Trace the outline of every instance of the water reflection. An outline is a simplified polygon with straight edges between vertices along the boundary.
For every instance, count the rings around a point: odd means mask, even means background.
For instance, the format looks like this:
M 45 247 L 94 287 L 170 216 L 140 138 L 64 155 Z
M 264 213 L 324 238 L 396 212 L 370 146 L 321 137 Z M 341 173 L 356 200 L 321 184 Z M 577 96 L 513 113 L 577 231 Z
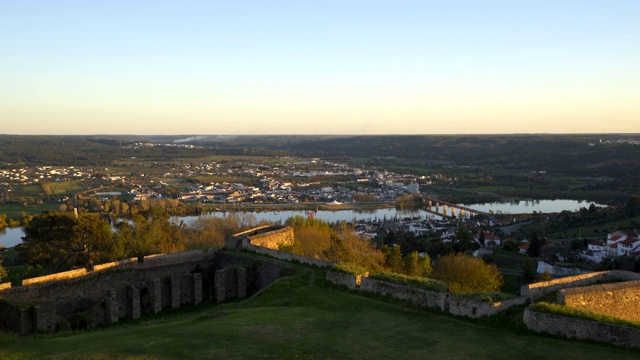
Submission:
M 361 220 L 368 221 L 389 221 L 408 218 L 421 220 L 430 219 L 439 219 L 443 217 L 421 209 L 403 209 L 387 208 L 385 209 L 365 209 L 332 211 L 324 210 L 312 212 L 314 217 L 332 223 L 343 221 L 352 222 Z M 515 214 L 539 212 L 546 213 L 561 212 L 565 210 L 576 211 L 583 207 L 588 208 L 591 203 L 586 201 L 564 200 L 530 200 L 526 201 L 514 201 L 502 203 L 472 204 L 463 206 L 484 212 L 504 213 Z M 295 211 L 269 211 L 251 212 L 258 222 L 264 220 L 275 223 L 284 223 L 289 217 L 298 216 L 306 217 L 310 215 L 309 211 L 299 210 Z M 0 232 L 0 245 L 11 247 L 21 242 L 24 235 L 23 228 L 8 228 Z M 188 225 L 197 219 L 197 216 L 187 216 L 183 217 L 172 217 L 172 221 L 176 223 L 183 221 Z M 231 212 L 213 212 L 201 216 L 218 217 L 226 217 Z M 449 210 L 447 215 L 451 215 Z M 456 212 L 457 217 L 460 212 Z

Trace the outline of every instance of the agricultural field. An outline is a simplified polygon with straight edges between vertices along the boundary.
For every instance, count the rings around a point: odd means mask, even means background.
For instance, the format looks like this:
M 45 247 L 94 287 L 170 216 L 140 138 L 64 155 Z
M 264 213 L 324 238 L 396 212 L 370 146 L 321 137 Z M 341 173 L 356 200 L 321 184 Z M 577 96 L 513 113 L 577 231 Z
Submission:
M 40 214 L 44 211 L 51 210 L 59 210 L 61 203 L 46 203 L 42 204 L 38 204 L 28 205 L 24 206 L 23 204 L 0 204 L 0 214 L 6 214 L 8 219 L 21 219 L 23 211 L 27 215 L 35 215 Z
M 584 360 L 608 358 L 619 359 L 636 359 L 640 357 L 640 351 L 614 347 L 609 345 L 570 340 L 528 333 L 518 321 L 518 314 L 506 315 L 495 319 L 474 322 L 420 309 L 414 309 L 349 292 L 324 286 L 322 270 L 307 269 L 292 277 L 281 279 L 249 300 L 220 305 L 204 304 L 196 308 L 188 307 L 166 313 L 88 331 L 23 337 L 0 334 L 0 358 L 7 359 L 47 358 L 52 359 L 96 359 L 119 358 L 144 359 L 193 359 L 212 358 L 235 359 L 259 358 L 422 359 L 566 359 L 579 358 Z

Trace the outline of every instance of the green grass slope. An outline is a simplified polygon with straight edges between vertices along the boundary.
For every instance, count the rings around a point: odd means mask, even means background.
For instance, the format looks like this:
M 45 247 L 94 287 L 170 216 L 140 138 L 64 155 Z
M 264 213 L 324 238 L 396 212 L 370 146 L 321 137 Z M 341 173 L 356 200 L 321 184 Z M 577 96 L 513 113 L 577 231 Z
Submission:
M 249 358 L 358 359 L 513 359 L 639 359 L 640 352 L 599 344 L 532 335 L 517 335 L 502 326 L 486 326 L 422 310 L 411 309 L 383 302 L 356 294 L 320 286 L 323 273 L 314 274 L 314 270 L 302 270 L 298 275 L 280 280 L 249 300 L 221 305 L 202 305 L 196 308 L 185 308 L 167 313 L 89 331 L 24 337 L 0 335 L 0 359 L 102 359 L 119 358 L 142 359 L 245 359 Z

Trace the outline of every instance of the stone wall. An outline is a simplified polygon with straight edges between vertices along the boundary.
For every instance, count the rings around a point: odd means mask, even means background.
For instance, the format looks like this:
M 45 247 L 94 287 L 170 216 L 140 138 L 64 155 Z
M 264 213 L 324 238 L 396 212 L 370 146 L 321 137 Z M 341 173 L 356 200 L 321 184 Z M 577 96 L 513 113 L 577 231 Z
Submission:
M 367 277 L 369 273 L 357 275 L 337 271 L 329 270 L 326 275 L 326 279 L 333 284 L 345 286 L 350 289 L 357 289 L 361 285 L 362 279 Z
M 526 303 L 527 299 L 523 297 L 519 297 L 502 301 L 491 302 L 460 296 L 449 295 L 446 300 L 446 311 L 452 315 L 465 316 L 471 318 L 476 318 L 484 316 L 493 316 L 508 309 L 513 306 L 518 305 L 522 305 Z
M 22 280 L 22 286 L 26 286 L 34 284 L 50 282 L 65 280 L 71 279 L 83 276 L 87 274 L 87 270 L 83 268 L 79 269 L 67 271 L 39 277 Z
M 620 346 L 640 348 L 640 328 L 635 328 L 598 322 L 589 320 L 548 314 L 526 309 L 523 318 L 525 325 L 531 330 L 537 332 L 563 336 L 569 338 L 583 339 L 614 344 Z
M 287 252 L 256 246 L 249 244 L 245 244 L 242 248 L 245 250 L 251 251 L 259 254 L 266 255 L 270 256 L 274 258 L 286 261 L 303 263 L 304 264 L 320 267 L 330 267 L 336 264 L 318 259 L 297 255 Z
M 287 226 L 286 227 L 266 232 L 248 236 L 243 242 L 246 241 L 253 246 L 257 246 L 272 249 L 278 249 L 280 245 L 288 246 L 293 245 L 294 237 L 294 228 Z
M 262 232 L 267 232 L 271 230 L 279 229 L 281 227 L 265 226 L 262 226 L 254 228 L 238 233 L 234 234 L 225 238 L 225 244 L 224 248 L 228 250 L 239 250 L 242 246 L 243 241 L 242 240 L 250 236 L 255 235 Z
M 458 316 L 465 316 L 471 318 L 476 318 L 484 316 L 492 316 L 508 309 L 513 306 L 525 304 L 527 300 L 524 296 L 503 301 L 489 302 L 461 296 L 454 296 L 449 293 L 431 291 L 417 287 L 376 279 L 372 279 L 364 275 L 357 276 L 332 270 L 327 272 L 327 280 L 334 284 L 346 286 L 347 288 L 357 290 L 388 296 L 397 299 L 406 301 L 412 304 L 427 308 L 437 308 L 442 311 Z
M 585 287 L 564 289 L 559 291 L 558 296 L 558 302 L 566 304 L 569 307 L 580 310 L 584 310 L 629 320 L 640 321 L 640 309 L 637 304 L 640 304 L 640 281 L 629 281 L 626 282 L 596 285 Z
M 362 291 L 379 294 L 385 296 L 389 296 L 398 299 L 410 302 L 421 307 L 432 308 L 437 308 L 443 311 L 446 309 L 446 302 L 448 295 L 447 293 L 435 292 L 407 285 L 398 284 L 381 280 L 366 277 L 362 279 L 361 284 L 358 289 Z
M 560 278 L 549 281 L 523 285 L 521 287 L 521 296 L 525 297 L 531 300 L 535 300 L 541 297 L 555 292 L 559 290 L 574 287 L 591 285 L 597 282 L 604 281 L 621 281 L 640 280 L 640 274 L 627 271 L 614 270 L 616 271 L 605 271 Z
M 177 307 L 187 303 L 199 304 L 202 300 L 202 275 L 193 271 L 208 267 L 208 260 L 201 250 L 188 252 L 146 257 L 141 264 L 135 259 L 129 259 L 100 266 L 87 273 L 84 269 L 25 280 L 22 286 L 0 290 L 0 297 L 9 301 L 3 303 L 1 312 L 6 320 L 4 325 L 0 325 L 5 331 L 24 334 L 34 331 L 56 331 L 65 323 L 75 326 L 91 327 L 104 322 L 112 323 L 126 317 L 135 319 L 146 313 L 155 313 L 166 307 Z M 12 307 L 7 304 L 18 304 Z M 6 325 L 8 321 L 13 327 Z

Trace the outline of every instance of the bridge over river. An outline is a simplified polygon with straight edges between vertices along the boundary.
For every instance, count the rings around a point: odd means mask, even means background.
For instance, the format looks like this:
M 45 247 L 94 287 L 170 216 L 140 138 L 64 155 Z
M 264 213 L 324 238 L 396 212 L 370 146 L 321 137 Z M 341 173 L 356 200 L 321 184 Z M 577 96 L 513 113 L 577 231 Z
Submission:
M 429 211 L 444 216 L 450 216 L 456 218 L 464 219 L 472 217 L 479 214 L 485 214 L 487 213 L 460 205 L 451 203 L 444 201 L 427 197 L 423 197 L 423 201 L 427 203 Z

